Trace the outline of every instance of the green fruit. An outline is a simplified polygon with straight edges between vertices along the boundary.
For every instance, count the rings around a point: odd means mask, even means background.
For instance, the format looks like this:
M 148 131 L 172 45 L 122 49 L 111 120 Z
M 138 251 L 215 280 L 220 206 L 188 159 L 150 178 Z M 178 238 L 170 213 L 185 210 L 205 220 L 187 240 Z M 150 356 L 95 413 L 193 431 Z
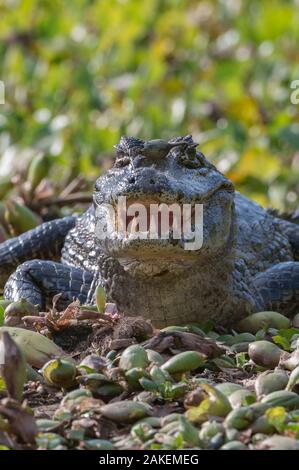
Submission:
M 286 390 L 290 390 L 291 391 L 299 381 L 299 366 L 298 366 L 291 372 L 288 383 L 286 387 Z
M 125 377 L 129 385 L 135 389 L 140 389 L 140 385 L 139 380 L 140 379 L 145 376 L 146 372 L 144 369 L 139 367 L 140 368 L 135 367 L 125 372 Z
M 158 366 L 160 366 L 165 362 L 162 356 L 157 352 L 153 350 L 147 349 L 146 350 L 149 362 L 154 364 Z
M 110 441 L 102 439 L 87 439 L 85 440 L 84 441 L 84 447 L 88 450 L 114 450 L 115 448 L 113 444 Z
M 234 428 L 238 430 L 243 430 L 249 427 L 249 426 L 255 419 L 255 415 L 254 410 L 250 407 L 243 407 L 232 410 L 229 414 L 228 414 L 225 420 L 225 425 L 229 428 Z
M 230 346 L 241 343 L 248 343 L 252 342 L 256 340 L 255 336 L 253 334 L 246 332 L 231 336 L 231 338 L 225 342 Z
M 98 312 L 102 313 L 105 311 L 106 301 L 106 294 L 105 290 L 102 286 L 98 286 L 96 289 L 95 295 L 96 297 L 96 303 L 98 311 Z
M 248 448 L 246 445 L 239 441 L 231 441 L 229 442 L 228 442 L 222 446 L 221 445 L 220 450 L 248 450 Z
M 63 405 L 68 401 L 72 401 L 78 399 L 76 398 L 85 397 L 92 397 L 92 395 L 90 391 L 82 388 L 83 389 L 77 389 L 70 392 L 65 395 L 61 403 Z
M 8 326 L 16 326 L 21 324 L 23 316 L 38 316 L 39 313 L 37 307 L 32 304 L 24 299 L 15 302 L 9 303 L 5 310 L 4 315 L 4 324 Z
M 0 336 L 0 375 L 4 380 L 8 394 L 12 398 L 16 400 L 21 401 L 25 382 L 27 377 L 26 362 L 23 354 L 8 332 L 4 331 Z
M 273 436 L 268 438 L 261 442 L 259 446 L 260 449 L 265 450 L 299 450 L 299 441 L 286 436 L 275 435 Z
M 206 356 L 196 351 L 186 351 L 176 355 L 171 358 L 161 366 L 161 369 L 166 371 L 171 374 L 182 373 L 194 370 L 204 365 L 206 361 Z
M 260 330 L 264 328 L 268 328 L 270 327 L 279 329 L 283 329 L 290 328 L 291 323 L 289 319 L 279 313 L 271 311 L 265 311 L 263 312 L 259 312 L 251 315 L 240 321 L 237 326 L 237 330 L 241 332 L 249 332 L 255 334 Z
M 11 179 L 10 175 L 9 177 L 2 177 L 0 180 L 0 200 L 7 196 L 7 193 L 13 188 L 13 184 L 11 180 Z
M 50 157 L 46 154 L 37 154 L 31 161 L 29 167 L 27 176 L 27 180 L 30 184 L 31 194 L 35 190 L 38 185 L 44 178 L 48 176 L 49 171 L 51 162 Z
M 148 366 L 149 362 L 147 354 L 145 350 L 142 346 L 138 345 L 132 345 L 125 349 L 122 354 L 120 358 L 119 365 L 120 368 L 126 371 L 135 368 L 141 368 L 145 369 Z
M 6 331 L 7 331 L 19 347 L 23 353 L 27 362 L 32 366 L 38 368 L 42 367 L 45 363 L 54 358 L 66 356 L 63 350 L 57 346 L 54 342 L 39 333 L 21 328 L 6 326 L 2 326 L 0 329 L 0 333 Z
M 107 384 L 100 386 L 96 389 L 95 395 L 96 397 L 107 398 L 112 398 L 117 396 L 121 394 L 124 390 L 121 385 L 114 383 L 110 383 L 112 384 Z
M 244 388 L 240 385 L 235 383 L 226 382 L 225 382 L 218 384 L 214 387 L 226 396 L 228 397 L 233 393 L 238 390 L 240 390 Z
M 278 365 L 282 351 L 279 347 L 274 344 L 267 341 L 261 340 L 263 341 L 256 341 L 250 344 L 248 349 L 248 353 L 250 358 L 254 363 L 258 365 L 266 368 L 273 369 Z
M 258 397 L 260 397 L 279 390 L 283 390 L 286 386 L 288 382 L 288 378 L 287 374 L 283 371 L 279 371 L 271 373 L 268 372 L 260 374 L 257 378 L 255 382 L 255 390 Z
M 237 390 L 230 395 L 229 397 L 229 401 L 233 409 L 238 408 L 242 406 L 245 406 L 252 403 L 256 401 L 256 398 L 255 393 L 246 389 L 240 389 L 242 390 Z
M 51 360 L 44 365 L 42 369 L 42 373 L 44 378 L 49 385 L 58 387 L 66 389 L 74 386 L 76 374 L 77 372 L 75 364 L 64 359 L 59 358 Z
M 153 414 L 152 408 L 148 405 L 144 403 L 125 400 L 126 401 L 117 402 L 102 406 L 100 409 L 102 416 L 112 420 L 118 423 L 130 423 L 135 422 L 140 419 L 144 418 Z
M 10 229 L 13 236 L 16 236 L 37 227 L 42 222 L 41 218 L 27 207 L 23 205 L 21 205 L 14 201 L 9 200 L 5 202 L 5 212 L 4 217 L 6 223 Z
M 299 395 L 293 392 L 285 390 L 279 390 L 281 391 L 276 391 L 269 394 L 262 398 L 261 403 L 269 405 L 272 407 L 277 407 L 279 406 L 284 407 L 289 410 L 295 409 L 299 407 Z
M 292 326 L 295 328 L 299 328 L 299 313 L 298 313 L 293 317 L 292 322 Z

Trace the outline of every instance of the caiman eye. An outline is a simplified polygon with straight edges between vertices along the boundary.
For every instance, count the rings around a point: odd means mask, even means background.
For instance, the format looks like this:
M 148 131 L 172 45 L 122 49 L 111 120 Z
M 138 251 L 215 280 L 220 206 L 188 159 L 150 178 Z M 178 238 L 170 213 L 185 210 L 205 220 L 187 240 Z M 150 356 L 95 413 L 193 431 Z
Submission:
M 200 168 L 204 166 L 204 162 L 199 153 L 193 152 L 184 152 L 186 153 L 180 155 L 178 159 L 179 163 L 187 168 L 191 169 L 195 169 Z

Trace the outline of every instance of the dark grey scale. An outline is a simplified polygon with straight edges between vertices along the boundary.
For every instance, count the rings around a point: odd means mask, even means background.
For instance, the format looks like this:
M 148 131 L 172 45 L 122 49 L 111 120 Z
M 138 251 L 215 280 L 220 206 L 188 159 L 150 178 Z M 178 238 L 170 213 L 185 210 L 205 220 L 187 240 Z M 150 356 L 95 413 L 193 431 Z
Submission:
M 263 299 L 263 309 L 266 310 L 283 311 L 285 314 L 290 315 L 297 313 L 299 304 L 299 262 L 284 262 L 278 264 L 259 274 L 254 279 L 253 284 L 262 297 Z
M 29 259 L 39 258 L 40 259 L 50 259 L 59 260 L 66 235 L 75 225 L 76 221 L 76 217 L 67 217 L 65 218 L 51 221 L 43 224 L 34 229 L 27 232 L 18 237 L 8 240 L 0 245 L 0 288 L 2 287 L 10 274 L 23 262 Z
M 45 309 L 47 305 L 51 305 L 52 299 L 57 293 L 62 293 L 58 303 L 63 308 L 75 299 L 79 299 L 80 302 L 85 303 L 92 283 L 93 278 L 92 274 L 79 268 L 69 267 L 59 263 L 51 261 L 32 260 L 21 264 L 11 276 L 5 287 L 4 294 L 7 299 L 19 300 L 23 298 L 27 300 L 35 305 L 39 305 L 40 309 Z

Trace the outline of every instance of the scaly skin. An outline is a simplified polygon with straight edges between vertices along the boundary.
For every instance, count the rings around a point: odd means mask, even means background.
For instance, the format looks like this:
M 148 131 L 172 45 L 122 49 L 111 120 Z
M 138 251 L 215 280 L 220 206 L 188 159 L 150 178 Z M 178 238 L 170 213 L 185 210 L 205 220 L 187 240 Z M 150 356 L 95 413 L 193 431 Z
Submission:
M 96 286 L 100 283 L 106 287 L 108 296 L 125 315 L 141 315 L 152 320 L 156 326 L 213 320 L 218 324 L 231 325 L 248 314 L 262 309 L 275 309 L 290 316 L 299 309 L 299 226 L 268 212 L 252 201 L 235 192 L 231 182 L 224 177 L 200 152 L 196 152 L 194 141 L 188 136 L 167 142 L 159 140 L 145 142 L 132 138 L 122 138 L 117 148 L 115 166 L 97 180 L 94 193 L 94 204 L 86 213 L 77 219 L 75 225 L 67 230 L 60 262 L 34 260 L 21 264 L 10 277 L 5 287 L 5 297 L 12 299 L 25 298 L 43 307 L 57 292 L 63 292 L 62 301 L 63 305 L 77 296 L 82 302 L 93 303 Z M 154 202 L 203 204 L 204 217 L 203 244 L 199 250 L 183 250 L 183 240 L 138 240 L 116 233 L 105 240 L 99 239 L 97 229 L 99 223 L 106 220 L 102 208 L 104 204 L 115 205 L 119 196 L 126 196 L 128 203 L 140 202 L 147 206 Z M 40 258 L 36 249 L 34 255 L 27 250 L 25 256 L 20 256 L 25 235 L 0 245 L 0 275 L 7 275 L 7 266 L 15 267 L 16 263 L 33 257 Z M 52 243 L 44 233 L 44 243 L 50 253 Z M 5 256 L 6 271 L 1 268 Z M 40 250 L 45 254 L 45 247 L 40 246 Z M 51 223 L 44 231 L 51 230 Z

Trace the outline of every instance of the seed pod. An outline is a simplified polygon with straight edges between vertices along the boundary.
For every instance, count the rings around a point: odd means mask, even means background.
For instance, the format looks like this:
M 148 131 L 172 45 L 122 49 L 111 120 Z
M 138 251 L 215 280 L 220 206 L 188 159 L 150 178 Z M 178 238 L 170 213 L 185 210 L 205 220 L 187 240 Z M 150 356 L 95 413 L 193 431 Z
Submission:
M 147 354 L 149 362 L 154 364 L 158 366 L 160 366 L 165 362 L 162 356 L 156 351 L 148 349 L 146 349 Z
M 96 389 L 95 396 L 103 399 L 107 398 L 111 398 L 115 397 L 119 395 L 124 391 L 123 387 L 119 384 L 114 383 L 108 384 L 110 383 L 100 386 Z
M 13 184 L 11 180 L 11 179 L 10 175 L 9 177 L 2 177 L 0 180 L 0 200 L 7 196 L 7 193 L 13 188 Z
M 258 397 L 260 397 L 279 390 L 283 390 L 286 386 L 288 382 L 288 377 L 286 373 L 282 371 L 277 371 L 270 373 L 268 371 L 259 375 L 255 382 L 255 390 Z
M 76 366 L 71 362 L 66 361 L 68 360 L 58 358 L 51 360 L 44 365 L 42 369 L 42 373 L 44 378 L 49 385 L 57 387 L 66 389 L 74 386 L 75 382 L 76 372 L 77 374 Z
M 186 416 L 181 415 L 178 420 L 180 429 L 179 430 L 183 437 L 184 441 L 188 444 L 193 447 L 198 447 L 200 444 L 199 433 L 197 429 L 184 417 Z
M 248 349 L 248 353 L 251 360 L 256 364 L 263 367 L 273 369 L 278 365 L 282 351 L 279 347 L 274 344 L 267 341 L 261 340 L 263 341 L 256 341 L 250 344 Z
M 264 416 L 259 416 L 254 422 L 251 427 L 252 434 L 262 433 L 263 434 L 272 434 L 275 432 L 275 428 L 269 423 L 268 419 Z
M 99 373 L 92 373 L 77 377 L 77 381 L 84 386 L 93 393 L 97 393 L 98 388 L 103 385 L 105 385 L 112 382 L 103 374 Z
M 110 441 L 102 439 L 86 439 L 83 444 L 85 449 L 90 450 L 113 450 L 116 448 L 115 447 Z
M 139 383 L 144 390 L 150 392 L 154 392 L 158 391 L 158 387 L 156 383 L 151 380 L 146 378 L 147 377 L 142 377 L 139 381 Z
M 125 400 L 126 401 L 117 402 L 102 406 L 100 409 L 102 415 L 107 418 L 118 423 L 131 423 L 143 418 L 153 415 L 153 409 L 148 405 L 144 403 Z
M 106 293 L 104 287 L 100 286 L 99 285 L 96 289 L 95 295 L 96 299 L 96 303 L 98 311 L 98 312 L 102 313 L 105 311 L 106 299 Z
M 239 441 L 231 441 L 224 444 L 224 445 L 220 447 L 220 450 L 248 450 L 248 448 L 246 445 Z
M 246 332 L 231 336 L 231 338 L 225 343 L 229 346 L 232 346 L 236 344 L 243 343 L 249 343 L 255 341 L 256 339 L 254 335 L 250 333 Z
M 284 407 L 289 410 L 296 409 L 299 405 L 299 395 L 293 392 L 284 390 L 279 390 L 281 391 L 276 391 L 269 394 L 262 398 L 261 403 L 269 405 L 272 407 L 277 407 L 279 406 Z
M 275 435 L 266 439 L 260 443 L 258 448 L 264 450 L 299 450 L 299 441 L 295 439 L 285 436 Z
M 153 366 L 150 371 L 150 375 L 153 381 L 157 384 L 162 384 L 168 381 L 172 382 L 173 380 L 167 371 L 165 371 L 159 367 L 157 366 Z
M 36 443 L 39 449 L 49 450 L 60 449 L 62 445 L 66 444 L 67 443 L 66 439 L 58 434 L 50 432 L 46 433 L 39 433 L 36 437 Z
M 8 326 L 16 326 L 22 324 L 22 317 L 31 315 L 36 316 L 39 314 L 37 307 L 32 304 L 24 299 L 20 300 L 15 302 L 10 303 L 6 308 L 4 314 L 4 324 Z
M 255 334 L 261 329 L 270 327 L 280 329 L 290 328 L 291 323 L 289 319 L 279 313 L 271 311 L 262 311 L 264 312 L 259 312 L 251 315 L 245 318 L 239 322 L 237 326 L 237 330 L 241 332 L 249 332 Z
M 136 389 L 140 389 L 140 385 L 139 380 L 146 375 L 146 371 L 142 368 L 138 367 L 140 368 L 135 367 L 125 372 L 125 377 L 127 381 L 131 388 Z
M 159 428 L 161 425 L 161 418 L 156 417 L 152 416 L 141 419 L 137 422 L 136 423 L 136 424 L 140 424 L 145 423 L 154 428 Z
M 108 363 L 106 359 L 102 357 L 95 354 L 90 354 L 83 359 L 78 367 L 79 370 L 86 373 L 98 372 L 102 372 L 107 366 Z
M 242 390 L 244 388 L 240 385 L 235 383 L 226 382 L 225 382 L 218 384 L 214 387 L 222 393 L 227 397 L 228 397 L 233 393 L 238 390 Z
M 281 357 L 279 365 L 281 367 L 290 371 L 294 370 L 298 365 L 299 367 L 299 349 L 294 350 L 291 354 L 287 352 L 283 352 L 282 356 Z
M 299 381 L 299 366 L 297 366 L 291 373 L 289 379 L 288 384 L 287 382 L 286 390 L 291 391 L 294 387 Z
M 295 328 L 299 328 L 299 313 L 298 313 L 293 317 L 292 322 L 292 326 Z
M 247 428 L 255 419 L 255 415 L 253 409 L 250 407 L 240 407 L 242 408 L 235 409 L 230 412 L 227 416 L 224 423 L 228 428 L 234 428 L 238 430 L 243 430 Z
M 199 406 L 191 407 L 187 410 L 185 414 L 187 418 L 192 422 L 203 423 L 207 419 L 212 416 L 225 417 L 231 410 L 231 406 L 226 396 L 214 387 L 206 383 L 202 383 L 201 387 L 206 393 L 209 396 L 200 402 Z
M 92 397 L 92 395 L 90 391 L 86 389 L 80 388 L 81 389 L 77 389 L 70 392 L 65 395 L 61 403 L 61 405 L 64 405 L 66 402 L 76 400 L 77 398 L 86 397 Z
M 125 349 L 121 355 L 119 363 L 119 367 L 124 370 L 129 370 L 133 368 L 141 368 L 145 369 L 149 363 L 147 354 L 145 350 L 142 346 L 138 345 L 132 345 Z
M 185 383 L 181 383 L 183 382 L 170 386 L 170 393 L 172 401 L 173 400 L 175 400 L 185 395 L 188 389 L 188 385 Z
M 61 426 L 61 422 L 56 421 L 58 420 L 42 419 L 37 419 L 36 422 L 39 432 L 54 432 L 58 430 Z
M 11 300 L 1 299 L 0 302 L 0 308 L 1 306 L 4 310 L 5 312 L 5 310 L 12 302 Z
M 149 424 L 145 422 L 140 421 L 134 425 L 131 429 L 131 434 L 133 438 L 137 438 L 143 442 L 149 441 L 148 440 L 155 435 L 157 431 L 152 428 Z
M 203 441 L 204 445 L 206 446 L 213 437 L 219 433 L 224 433 L 224 428 L 222 424 L 215 421 L 207 421 L 203 423 L 201 428 L 199 432 L 199 437 L 201 441 Z
M 245 406 L 252 403 L 256 401 L 256 398 L 255 393 L 249 390 L 245 389 L 240 389 L 242 390 L 237 390 L 231 394 L 228 398 L 231 405 L 233 409 L 238 408 L 242 407 L 240 406 Z
M 189 332 L 188 327 L 180 326 L 169 326 L 160 330 L 160 331 L 165 332 L 177 332 L 175 331 L 182 332 Z
M 161 367 L 161 369 L 166 371 L 172 374 L 188 372 L 196 369 L 203 366 L 206 361 L 206 356 L 196 351 L 186 351 L 176 355 L 172 357 L 165 363 Z
M 246 352 L 247 354 L 249 346 L 252 343 L 246 342 L 242 342 L 235 344 L 230 347 L 232 353 L 237 354 L 242 352 Z
M 5 383 L 8 394 L 10 397 L 21 402 L 25 380 L 27 375 L 25 358 L 23 354 L 8 332 L 3 332 L 0 336 L 0 374 Z
M 25 206 L 21 205 L 14 201 L 9 200 L 5 202 L 5 212 L 4 217 L 5 221 L 10 229 L 13 236 L 17 236 L 38 226 L 42 221 L 40 217 Z
M 29 167 L 27 176 L 27 180 L 30 184 L 31 195 L 36 188 L 43 179 L 48 176 L 49 171 L 51 163 L 50 157 L 46 154 L 37 154 L 31 161 Z
M 26 375 L 27 381 L 39 382 L 43 383 L 44 381 L 44 380 L 41 374 L 40 374 L 28 364 L 26 364 Z
M 66 355 L 62 349 L 57 346 L 54 342 L 39 333 L 21 328 L 14 327 L 2 326 L 0 329 L 0 333 L 6 331 L 7 331 L 19 347 L 23 353 L 27 362 L 33 367 L 40 368 L 51 359 L 58 357 L 65 357 Z

